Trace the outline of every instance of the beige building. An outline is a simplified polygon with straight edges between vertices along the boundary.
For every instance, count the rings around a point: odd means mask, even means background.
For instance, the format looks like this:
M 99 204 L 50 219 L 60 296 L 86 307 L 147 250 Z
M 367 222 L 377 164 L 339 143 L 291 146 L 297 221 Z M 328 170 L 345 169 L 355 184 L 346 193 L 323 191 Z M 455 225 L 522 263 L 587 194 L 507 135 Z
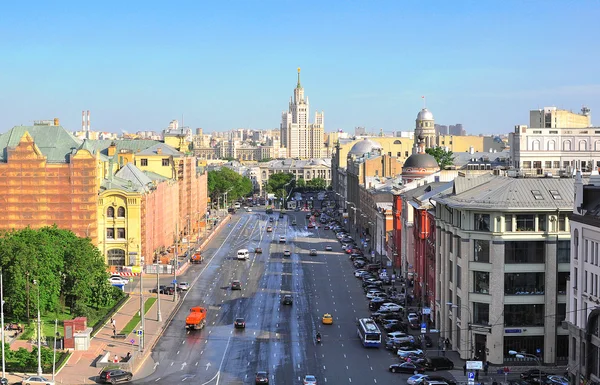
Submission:
M 491 136 L 467 136 L 445 135 L 438 135 L 436 141 L 436 145 L 454 153 L 465 152 L 499 152 L 505 149 L 506 145 L 500 138 Z
M 321 158 L 324 144 L 324 112 L 315 112 L 315 120 L 313 124 L 309 123 L 309 101 L 308 97 L 304 95 L 304 90 L 300 82 L 300 68 L 298 68 L 298 82 L 293 95 L 290 99 L 288 111 L 282 113 L 281 123 L 280 127 L 281 133 L 281 145 L 287 149 L 287 158 L 302 159 Z
M 545 107 L 542 109 L 530 111 L 530 122 L 529 127 L 534 128 L 585 128 L 591 126 L 591 120 L 590 109 L 586 107 L 583 107 L 580 114 L 570 111 L 557 109 L 556 107 Z

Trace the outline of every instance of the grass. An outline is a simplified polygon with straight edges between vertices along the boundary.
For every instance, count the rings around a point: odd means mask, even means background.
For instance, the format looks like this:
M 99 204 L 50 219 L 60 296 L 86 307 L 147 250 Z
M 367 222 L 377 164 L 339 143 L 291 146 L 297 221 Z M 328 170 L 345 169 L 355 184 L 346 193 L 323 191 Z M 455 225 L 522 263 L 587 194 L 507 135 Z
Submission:
M 135 315 L 134 315 L 121 331 L 120 333 L 123 334 L 127 335 L 131 333 L 140 322 L 141 318 L 139 312 Z M 144 313 L 145 315 L 154 304 L 156 302 L 157 298 L 151 297 L 146 300 L 144 304 Z

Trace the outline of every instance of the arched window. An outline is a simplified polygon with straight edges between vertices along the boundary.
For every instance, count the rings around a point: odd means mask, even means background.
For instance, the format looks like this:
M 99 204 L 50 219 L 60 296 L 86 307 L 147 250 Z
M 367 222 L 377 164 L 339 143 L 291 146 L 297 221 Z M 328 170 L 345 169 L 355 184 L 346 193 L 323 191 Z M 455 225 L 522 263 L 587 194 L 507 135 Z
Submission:
M 110 266 L 124 266 L 125 264 L 125 251 L 121 249 L 112 249 L 107 251 L 107 264 Z
M 532 141 L 532 150 L 535 151 L 539 150 L 540 148 L 540 144 L 539 140 L 536 140 Z
M 595 144 L 595 151 L 600 151 L 600 141 L 596 141 Z
M 579 151 L 586 151 L 587 147 L 587 142 L 584 140 L 583 140 L 579 142 Z
M 571 142 L 568 140 L 567 140 L 563 142 L 563 151 L 570 151 L 571 149 Z
M 547 143 L 547 150 L 550 151 L 554 151 L 555 149 L 555 141 L 551 140 Z
M 121 207 L 118 208 L 117 213 L 117 217 L 122 218 L 126 217 L 125 216 L 125 208 L 121 206 Z
M 400 140 L 395 140 L 393 144 L 402 144 Z
M 107 210 L 107 217 L 112 218 L 114 218 L 115 211 L 113 207 L 108 207 Z

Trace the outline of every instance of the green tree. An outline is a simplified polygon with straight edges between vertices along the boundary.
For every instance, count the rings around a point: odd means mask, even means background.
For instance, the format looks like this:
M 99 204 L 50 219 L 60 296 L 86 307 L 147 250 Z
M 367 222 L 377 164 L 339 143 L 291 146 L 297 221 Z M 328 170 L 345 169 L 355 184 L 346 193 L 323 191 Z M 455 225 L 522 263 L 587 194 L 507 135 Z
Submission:
M 277 198 L 287 197 L 288 192 L 289 193 L 290 189 L 294 187 L 294 183 L 291 182 L 295 180 L 295 175 L 288 173 L 276 173 L 270 176 L 266 188 L 268 193 L 274 193 Z
M 454 156 L 452 151 L 447 151 L 439 146 L 434 148 L 428 148 L 424 151 L 428 154 L 433 156 L 436 160 L 439 166 L 442 170 L 449 166 L 453 165 L 454 160 Z
M 253 185 L 249 178 L 243 177 L 232 170 L 223 166 L 220 170 L 209 171 L 208 176 L 208 190 L 212 202 L 217 202 L 220 197 L 227 191 L 227 195 L 228 201 L 234 201 L 241 197 L 250 195 L 253 191 Z
M 299 188 L 303 188 L 307 186 L 306 182 L 304 178 L 298 178 L 296 182 L 296 187 Z
M 314 178 L 312 179 L 311 179 L 306 183 L 308 187 L 314 188 L 317 189 L 325 189 L 327 185 L 326 186 L 326 181 L 322 178 Z

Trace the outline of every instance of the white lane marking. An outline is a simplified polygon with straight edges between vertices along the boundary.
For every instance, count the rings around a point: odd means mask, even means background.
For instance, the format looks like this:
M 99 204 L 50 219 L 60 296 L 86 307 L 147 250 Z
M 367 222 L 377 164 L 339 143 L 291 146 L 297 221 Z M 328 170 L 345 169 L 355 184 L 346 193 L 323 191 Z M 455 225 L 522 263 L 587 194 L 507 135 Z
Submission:
M 158 382 L 161 378 L 160 377 L 156 379 L 155 382 Z
M 206 371 L 208 371 L 211 365 L 211 364 L 209 361 L 206 365 Z
M 182 364 L 181 370 L 185 369 L 184 368 L 187 364 L 188 363 L 184 362 Z
M 171 362 L 170 366 L 173 366 L 174 362 Z
M 177 355 L 180 354 L 180 351 L 177 351 Z
M 229 337 L 228 340 L 224 353 L 221 360 L 217 374 L 218 374 L 216 385 L 218 385 L 220 380 L 220 375 L 223 363 L 226 356 L 227 351 L 231 340 L 231 337 Z
M 185 344 L 185 340 L 183 340 L 182 343 L 182 345 Z

